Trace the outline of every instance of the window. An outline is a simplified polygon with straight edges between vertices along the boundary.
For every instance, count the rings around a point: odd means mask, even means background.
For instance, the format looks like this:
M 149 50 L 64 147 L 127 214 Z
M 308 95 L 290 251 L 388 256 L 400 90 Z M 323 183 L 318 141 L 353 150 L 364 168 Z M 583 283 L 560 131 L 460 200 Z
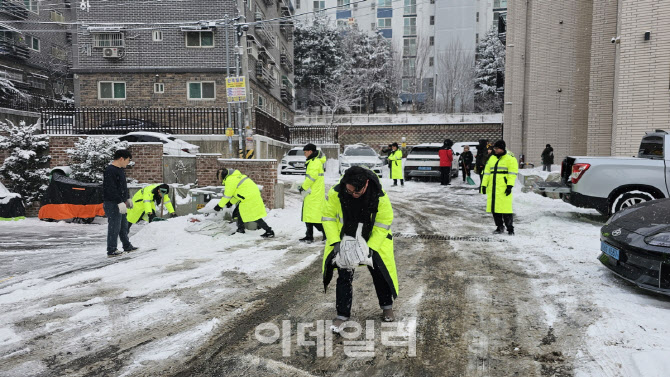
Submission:
M 154 30 L 152 33 L 152 41 L 163 41 L 163 31 L 159 30 Z
M 350 5 L 350 0 L 337 0 L 337 5 L 338 9 L 349 9 Z
M 404 13 L 407 14 L 416 14 L 416 0 L 404 0 L 404 6 L 405 4 Z
M 23 1 L 25 8 L 32 12 L 37 13 L 39 13 L 38 6 L 38 0 L 23 0 Z
M 405 38 L 403 41 L 403 56 L 416 56 L 417 54 L 417 39 L 415 38 Z
M 298 8 L 299 10 L 300 6 L 300 0 L 296 0 L 296 8 Z M 249 2 L 251 2 L 250 0 Z
M 476 33 L 476 44 L 479 44 L 479 35 L 480 34 Z
M 98 82 L 98 99 L 103 100 L 126 100 L 126 86 L 125 82 Z
M 31 87 L 44 90 L 46 89 L 46 81 L 43 79 L 35 77 L 28 77 L 28 81 L 31 85 Z
M 638 154 L 638 158 L 660 159 L 662 160 L 664 155 L 663 148 L 664 142 L 664 138 L 661 136 L 648 136 L 643 138 L 640 147 Z
M 416 18 L 414 17 L 407 17 L 409 18 L 404 18 L 404 35 L 416 35 Z
M 124 47 L 124 38 L 123 33 L 93 33 L 94 43 L 94 47 L 100 48 L 105 47 Z
M 415 75 L 415 68 L 416 58 L 407 58 L 403 59 L 403 76 L 410 77 L 414 77 Z
M 313 4 L 314 11 L 317 11 L 325 9 L 325 0 L 320 0 L 322 1 L 314 1 Z
M 215 82 L 188 82 L 188 100 L 212 100 L 216 98 L 215 91 Z
M 430 36 L 429 39 L 429 44 L 430 46 L 434 46 L 434 36 Z
M 431 14 L 430 19 L 430 25 L 434 25 L 435 23 L 435 16 L 432 16 Z
M 162 83 L 154 83 L 154 93 L 164 93 L 164 84 Z
M 349 25 L 348 24 L 347 20 L 338 19 L 337 22 L 337 27 L 340 28 L 345 28 Z
M 373 23 L 375 22 L 371 23 L 371 30 L 375 30 L 376 27 L 377 29 L 377 23 Z
M 381 29 L 387 29 L 392 27 L 391 25 L 392 19 L 390 18 L 379 18 L 378 21 L 378 27 Z
M 430 67 L 434 66 L 434 57 L 429 57 L 429 66 L 432 66 Z
M 266 105 L 266 103 L 265 99 L 262 95 L 258 95 L 258 107 L 264 110 Z
M 479 12 L 476 12 L 476 22 L 479 22 Z
M 189 47 L 201 47 L 199 48 L 213 47 L 214 43 L 213 32 L 211 31 L 200 31 L 196 32 L 186 32 L 186 46 Z
M 40 51 L 40 41 L 39 39 L 32 36 L 26 36 L 26 43 L 30 49 L 37 51 Z
M 403 92 L 407 92 L 411 91 L 412 83 L 412 79 L 402 79 L 402 90 Z
M 379 7 L 392 7 L 392 0 L 378 0 L 378 3 Z

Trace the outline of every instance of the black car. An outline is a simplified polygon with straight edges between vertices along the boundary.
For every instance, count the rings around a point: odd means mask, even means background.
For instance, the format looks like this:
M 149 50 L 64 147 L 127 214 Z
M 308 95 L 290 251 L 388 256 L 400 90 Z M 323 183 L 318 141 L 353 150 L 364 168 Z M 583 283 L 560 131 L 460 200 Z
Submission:
M 146 131 L 168 133 L 172 133 L 169 127 L 148 120 L 131 118 L 125 118 L 121 119 L 118 119 L 102 123 L 99 127 L 88 131 L 89 134 L 125 134 L 134 131 Z
M 670 199 L 661 199 L 642 203 L 629 207 L 614 214 L 601 229 L 601 253 L 598 259 L 607 267 L 618 275 L 642 288 L 665 294 L 670 296 Z

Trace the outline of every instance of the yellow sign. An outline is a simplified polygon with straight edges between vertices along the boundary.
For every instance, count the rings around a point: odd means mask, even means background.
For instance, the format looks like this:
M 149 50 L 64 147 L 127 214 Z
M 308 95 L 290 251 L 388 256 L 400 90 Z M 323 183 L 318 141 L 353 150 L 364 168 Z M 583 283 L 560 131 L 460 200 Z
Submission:
M 226 85 L 227 103 L 236 103 L 247 102 L 246 95 L 246 83 L 245 76 L 240 76 L 238 77 L 230 77 L 226 78 Z
M 406 142 L 402 142 L 401 146 L 402 148 L 406 148 Z
M 229 137 L 232 137 L 234 134 L 234 129 L 232 128 L 227 128 L 225 132 L 225 135 Z
M 197 204 L 196 207 L 197 210 L 201 209 L 205 207 L 205 204 Z

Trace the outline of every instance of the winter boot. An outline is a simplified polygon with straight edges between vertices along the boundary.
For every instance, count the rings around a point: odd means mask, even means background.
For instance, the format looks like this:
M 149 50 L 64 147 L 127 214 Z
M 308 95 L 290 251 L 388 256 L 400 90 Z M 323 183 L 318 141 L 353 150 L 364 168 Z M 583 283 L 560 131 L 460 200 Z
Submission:
M 514 230 L 510 230 L 509 232 L 508 230 L 508 235 L 512 236 L 516 234 L 515 233 Z
M 107 254 L 108 257 L 115 257 L 119 256 L 123 254 L 123 252 L 116 250 L 112 251 L 108 251 Z
M 492 233 L 495 234 L 503 234 L 505 230 L 505 228 L 503 227 L 499 227 Z
M 245 233 L 245 229 L 243 228 L 238 228 L 236 231 L 231 234 L 232 235 L 239 234 L 237 233 L 243 234 Z
M 383 309 L 383 318 L 384 322 L 394 322 L 395 320 L 395 316 L 392 308 L 388 308 L 390 309 Z
M 315 242 L 313 241 L 315 240 L 311 237 L 306 237 L 299 239 L 300 242 L 309 243 Z
M 124 251 L 127 252 L 131 252 L 139 249 L 139 248 L 132 245 L 129 246 L 131 247 L 125 248 L 124 247 Z
M 273 230 L 271 229 L 261 235 L 261 237 L 266 238 L 274 238 L 275 236 L 275 234 Z

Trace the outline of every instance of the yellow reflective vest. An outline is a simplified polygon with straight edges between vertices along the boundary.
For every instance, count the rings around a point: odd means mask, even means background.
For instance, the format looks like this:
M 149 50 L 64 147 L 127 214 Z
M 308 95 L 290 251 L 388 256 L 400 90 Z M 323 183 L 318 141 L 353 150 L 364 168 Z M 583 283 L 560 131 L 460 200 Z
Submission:
M 327 158 L 325 154 L 321 151 L 319 150 L 316 158 L 320 160 L 322 163 L 324 171 L 325 171 L 325 169 Z
M 225 187 L 224 194 L 218 205 L 223 208 L 229 201 L 233 204 L 239 203 L 239 211 L 243 222 L 253 222 L 267 216 L 265 206 L 259 188 L 250 178 L 242 174 L 239 170 L 235 170 L 226 176 L 222 183 Z
M 389 155 L 388 160 L 391 161 L 391 168 L 390 179 L 404 179 L 403 174 L 402 159 L 403 155 L 402 150 L 398 149 Z
M 138 191 L 132 198 L 133 208 L 128 209 L 127 214 L 127 221 L 132 224 L 136 223 L 141 219 L 149 222 L 148 215 L 150 212 L 154 212 L 156 216 L 161 216 L 157 208 L 153 191 L 160 184 L 152 184 L 154 185 L 149 185 Z M 171 203 L 170 197 L 166 194 L 162 198 L 162 203 L 169 213 L 174 213 L 174 209 Z M 160 206 L 161 201 L 159 201 Z
M 383 196 L 379 197 L 378 211 L 375 216 L 371 234 L 367 242 L 370 249 L 374 250 L 373 258 L 377 263 L 392 291 L 394 299 L 398 293 L 398 283 L 394 252 L 393 238 L 391 228 L 394 215 L 389 197 L 383 191 Z M 322 263 L 322 272 L 324 279 L 324 288 L 326 288 L 332 277 L 332 259 L 331 255 L 334 249 L 334 244 L 341 241 L 341 233 L 343 226 L 343 211 L 339 196 L 340 189 L 345 189 L 339 184 L 329 189 L 328 198 L 323 213 L 322 221 L 327 240 Z
M 306 223 L 321 223 L 322 212 L 325 204 L 325 192 L 324 173 L 322 161 L 317 157 L 306 160 L 306 178 L 301 186 L 305 191 L 310 190 L 309 194 L 304 198 L 302 212 L 302 221 Z
M 487 212 L 500 213 L 513 213 L 512 205 L 513 199 L 513 194 L 507 195 L 505 193 L 507 186 L 514 186 L 515 184 L 518 172 L 518 164 L 517 160 L 511 152 L 508 151 L 500 157 L 492 154 L 488 160 L 485 168 L 482 183 L 482 187 L 486 187 L 487 201 Z

